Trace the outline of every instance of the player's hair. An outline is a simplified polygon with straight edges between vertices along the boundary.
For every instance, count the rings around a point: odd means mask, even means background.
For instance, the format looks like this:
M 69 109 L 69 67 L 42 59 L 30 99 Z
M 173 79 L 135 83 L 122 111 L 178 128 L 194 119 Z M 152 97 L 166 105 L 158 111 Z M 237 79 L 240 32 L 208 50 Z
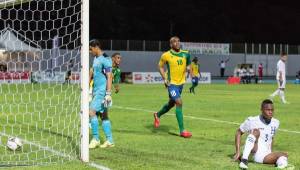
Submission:
M 89 46 L 94 47 L 99 47 L 101 50 L 101 44 L 99 40 L 95 39 L 91 40 L 90 39 Z
M 265 108 L 263 107 L 268 104 L 273 104 L 273 103 L 270 99 L 266 99 L 262 101 L 264 102 L 261 103 L 261 108 Z
M 197 56 L 196 58 L 195 56 L 192 61 L 195 62 L 199 61 L 198 60 Z
M 112 54 L 112 58 L 113 58 L 118 55 L 119 55 L 121 54 L 117 52 L 117 53 Z
M 172 36 L 169 41 L 170 43 L 175 39 L 181 39 L 177 36 Z
M 286 52 L 282 52 L 281 55 L 282 56 L 286 56 L 288 54 Z

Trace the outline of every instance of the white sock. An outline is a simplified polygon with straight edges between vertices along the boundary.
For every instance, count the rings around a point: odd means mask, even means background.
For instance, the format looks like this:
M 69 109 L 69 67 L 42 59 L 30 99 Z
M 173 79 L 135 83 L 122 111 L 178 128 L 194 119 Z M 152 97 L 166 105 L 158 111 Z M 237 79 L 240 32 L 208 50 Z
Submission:
M 274 97 L 280 93 L 280 90 L 278 88 L 272 95 L 271 93 L 271 97 Z
M 276 162 L 277 167 L 281 168 L 285 168 L 288 164 L 288 159 L 287 161 L 288 158 L 284 156 L 282 156 L 278 158 Z
M 253 134 L 249 134 L 246 139 L 246 140 L 243 152 L 242 159 L 247 159 L 247 161 L 250 154 L 252 149 L 253 149 L 256 139 L 256 138 Z
M 285 97 L 284 91 L 282 90 L 279 91 L 279 95 L 280 97 L 282 102 L 285 103 L 286 102 Z

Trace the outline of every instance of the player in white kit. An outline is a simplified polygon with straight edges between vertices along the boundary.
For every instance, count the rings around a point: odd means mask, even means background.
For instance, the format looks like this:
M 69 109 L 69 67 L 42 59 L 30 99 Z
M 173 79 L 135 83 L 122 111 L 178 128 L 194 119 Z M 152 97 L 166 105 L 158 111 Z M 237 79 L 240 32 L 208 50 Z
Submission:
M 257 116 L 253 117 L 249 117 L 241 124 L 236 133 L 235 138 L 235 145 L 236 151 L 233 159 L 236 161 L 240 159 L 240 149 L 241 137 L 244 133 L 248 134 L 239 166 L 243 169 L 248 169 L 248 161 L 250 153 L 253 153 L 253 157 L 255 162 L 259 163 L 270 164 L 275 164 L 278 168 L 282 169 L 287 167 L 288 163 L 287 158 L 288 160 L 288 154 L 284 152 L 272 152 L 272 145 L 274 136 L 279 127 L 279 120 L 273 118 L 273 114 L 274 110 L 272 100 L 267 99 L 262 102 L 261 107 L 261 114 Z
M 277 95 L 279 95 L 281 99 L 282 103 L 287 104 L 289 103 L 285 100 L 285 96 L 284 92 L 286 83 L 286 62 L 288 57 L 286 53 L 282 53 L 280 59 L 277 63 L 277 70 L 276 79 L 278 84 L 278 88 L 274 93 L 270 95 L 270 99 L 273 100 L 273 98 Z

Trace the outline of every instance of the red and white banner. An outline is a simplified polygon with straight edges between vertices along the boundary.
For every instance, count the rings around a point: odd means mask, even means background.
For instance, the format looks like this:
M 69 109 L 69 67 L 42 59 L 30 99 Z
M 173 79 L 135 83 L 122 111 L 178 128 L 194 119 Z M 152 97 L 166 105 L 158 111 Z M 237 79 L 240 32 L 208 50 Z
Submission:
M 80 79 L 81 81 L 80 77 L 81 73 L 79 72 L 72 72 L 71 75 L 71 80 L 69 81 L 73 84 L 74 82 L 75 84 L 80 83 Z
M 163 81 L 161 75 L 157 72 L 133 72 L 132 74 L 133 84 L 159 84 L 163 83 Z M 199 78 L 199 83 L 204 84 L 210 84 L 211 82 L 211 73 L 207 72 L 201 72 L 201 78 Z M 186 83 L 191 83 L 191 78 L 187 78 L 186 81 Z
M 23 71 L 18 71 L 16 72 L 0 72 L 0 83 L 29 83 L 30 81 L 30 73 L 27 71 L 21 72 Z

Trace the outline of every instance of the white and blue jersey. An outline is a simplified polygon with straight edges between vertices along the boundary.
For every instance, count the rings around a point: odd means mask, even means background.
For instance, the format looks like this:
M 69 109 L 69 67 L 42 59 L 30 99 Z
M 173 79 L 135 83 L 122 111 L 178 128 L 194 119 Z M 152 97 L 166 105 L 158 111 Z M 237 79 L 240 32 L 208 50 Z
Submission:
M 102 102 L 104 99 L 106 91 L 107 80 L 106 73 L 108 73 L 112 71 L 112 61 L 110 57 L 109 57 L 105 54 L 104 54 L 101 56 L 95 57 L 93 63 L 93 81 L 94 79 L 93 88 L 93 98 L 90 104 L 90 108 L 96 111 L 97 112 L 103 112 L 104 108 Z

